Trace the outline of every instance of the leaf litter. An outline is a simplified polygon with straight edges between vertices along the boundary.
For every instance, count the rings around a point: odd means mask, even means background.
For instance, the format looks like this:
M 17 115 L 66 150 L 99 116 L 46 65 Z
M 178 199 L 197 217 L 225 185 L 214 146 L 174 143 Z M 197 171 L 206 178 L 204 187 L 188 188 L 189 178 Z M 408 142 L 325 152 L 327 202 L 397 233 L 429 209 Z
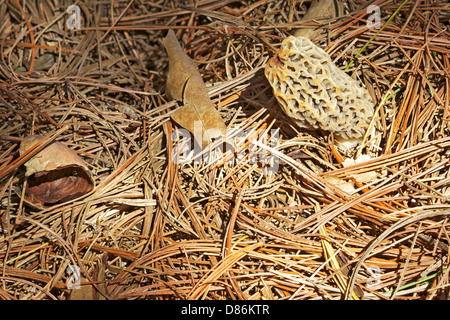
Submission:
M 411 2 L 377 1 L 383 28 L 367 28 L 367 22 L 371 17 L 367 1 L 344 1 L 344 16 L 301 21 L 311 1 L 197 1 L 194 8 L 191 2 L 168 1 L 96 3 L 81 1 L 81 30 L 68 30 L 68 2 L 11 0 L 0 3 L 2 22 L 0 26 L 0 131 L 0 298 L 5 299 L 226 299 L 277 300 L 358 298 L 365 299 L 448 299 L 449 137 L 449 56 L 448 5 L 445 1 Z M 262 69 L 285 37 L 304 27 L 321 27 L 313 42 L 329 53 L 335 63 L 366 86 L 377 106 L 372 122 L 375 132 L 354 149 L 343 149 L 328 132 L 301 131 L 277 104 Z M 173 139 L 173 132 L 186 127 L 171 118 L 186 100 L 167 96 L 166 82 L 170 63 L 162 42 L 171 28 L 196 67 L 209 97 L 204 97 L 210 111 L 217 110 L 227 129 L 228 150 L 221 150 L 221 138 L 209 144 L 220 156 L 199 161 L 198 155 L 176 164 L 173 150 L 183 150 L 185 141 Z M 15 191 L 26 183 L 24 164 L 33 154 L 19 156 L 20 141 L 32 133 L 46 136 L 45 143 L 59 141 L 82 157 L 95 177 L 95 188 L 87 195 L 40 210 L 30 208 Z M 78 297 L 67 287 L 72 277 L 69 266 L 79 267 L 82 291 Z M 350 184 L 353 188 L 341 189 L 340 183 Z M 377 174 L 361 180 L 359 174 Z M 348 166 L 346 159 L 356 160 Z

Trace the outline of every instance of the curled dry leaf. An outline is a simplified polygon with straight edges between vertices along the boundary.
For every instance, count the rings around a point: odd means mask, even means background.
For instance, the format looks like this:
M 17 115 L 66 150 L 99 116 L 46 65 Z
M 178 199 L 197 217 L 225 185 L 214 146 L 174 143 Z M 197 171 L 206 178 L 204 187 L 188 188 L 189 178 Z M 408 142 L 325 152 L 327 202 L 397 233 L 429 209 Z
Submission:
M 209 144 L 213 139 L 225 135 L 226 131 L 226 126 L 220 114 L 216 109 L 209 96 L 206 87 L 200 74 L 193 61 L 189 58 L 181 47 L 172 29 L 170 29 L 167 35 L 163 40 L 163 44 L 168 54 L 169 60 L 169 68 L 166 86 L 166 93 L 170 99 L 174 99 L 184 104 L 171 115 L 172 119 L 180 125 L 190 131 L 199 144 L 203 148 Z M 201 128 L 201 137 L 199 136 Z
M 41 209 L 47 206 L 65 202 L 78 198 L 93 190 L 94 186 L 94 181 L 91 173 L 86 163 L 72 150 L 67 147 L 63 144 L 55 141 L 39 152 L 35 156 L 25 163 L 26 170 L 27 182 L 24 201 L 36 208 Z M 21 143 L 19 151 L 21 155 L 45 138 L 41 135 L 33 135 L 25 138 Z

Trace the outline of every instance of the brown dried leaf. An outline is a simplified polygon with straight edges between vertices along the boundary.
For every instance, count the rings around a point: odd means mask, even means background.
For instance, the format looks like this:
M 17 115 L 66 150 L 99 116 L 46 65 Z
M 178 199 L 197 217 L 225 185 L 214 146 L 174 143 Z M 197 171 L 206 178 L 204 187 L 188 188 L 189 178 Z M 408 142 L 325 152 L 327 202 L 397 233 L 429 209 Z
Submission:
M 170 29 L 167 35 L 163 40 L 163 44 L 169 56 L 169 68 L 168 77 L 166 85 L 166 92 L 169 98 L 179 101 L 184 105 L 172 114 L 172 119 L 180 125 L 190 131 L 199 144 L 204 148 L 215 138 L 225 135 L 226 130 L 226 126 L 222 118 L 209 97 L 206 87 L 200 74 L 193 61 L 189 58 L 181 47 L 172 29 Z M 201 136 L 199 136 L 200 132 L 201 127 Z M 196 130 L 196 125 L 199 125 Z
M 55 141 L 47 146 L 24 164 L 26 168 L 26 175 L 28 179 L 24 197 L 25 202 L 39 209 L 41 209 L 48 205 L 69 201 L 80 197 L 93 190 L 95 182 L 87 164 L 72 150 L 60 142 Z M 24 138 L 20 145 L 19 152 L 21 155 L 25 153 L 46 137 L 39 135 L 32 135 Z
M 343 9 L 341 1 L 337 0 L 313 0 L 311 3 L 309 8 L 303 17 L 301 21 L 309 21 L 315 19 L 334 18 L 338 17 L 343 14 Z M 315 26 L 314 27 L 297 29 L 294 33 L 295 37 L 302 36 L 306 38 L 313 39 L 322 31 Z

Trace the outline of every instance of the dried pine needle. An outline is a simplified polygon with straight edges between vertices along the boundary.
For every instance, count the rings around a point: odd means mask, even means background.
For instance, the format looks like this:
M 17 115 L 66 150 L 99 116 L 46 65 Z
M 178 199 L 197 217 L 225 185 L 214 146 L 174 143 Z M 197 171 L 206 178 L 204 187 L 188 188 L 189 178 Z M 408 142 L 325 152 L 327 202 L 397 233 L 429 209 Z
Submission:
M 69 299 L 77 269 L 91 299 L 197 299 L 214 300 L 237 299 L 448 299 L 449 198 L 450 194 L 449 157 L 450 35 L 445 25 L 449 8 L 444 2 L 345 1 L 344 17 L 313 21 L 300 21 L 312 1 L 252 1 L 231 2 L 200 0 L 193 9 L 189 1 L 154 0 L 137 4 L 133 1 L 99 2 L 80 1 L 81 29 L 69 29 L 67 22 L 77 15 L 67 13 L 66 3 L 52 0 L 19 2 L 11 0 L 0 2 L 0 156 L 0 299 Z M 296 29 L 318 24 L 322 31 L 312 41 L 329 52 L 337 65 L 367 87 L 378 109 L 364 140 L 356 149 L 341 147 L 328 132 L 303 131 L 280 109 L 262 72 L 268 60 L 273 57 L 283 39 Z M 29 134 L 40 134 L 65 144 L 86 161 L 96 180 L 96 188 L 88 195 L 39 210 L 28 207 L 21 199 L 25 182 L 23 163 L 33 154 L 18 156 L 19 142 Z M 217 139 L 201 152 L 196 153 L 194 140 L 180 134 L 183 128 L 170 117 L 180 106 L 165 93 L 169 59 L 161 41 L 170 28 L 199 71 L 213 105 L 227 126 L 228 141 Z M 379 6 L 382 29 L 369 28 L 370 4 Z M 345 159 L 356 160 L 362 154 L 371 160 L 344 167 Z M 369 172 L 374 179 L 362 182 L 354 177 Z M 352 186 L 344 191 L 336 181 Z

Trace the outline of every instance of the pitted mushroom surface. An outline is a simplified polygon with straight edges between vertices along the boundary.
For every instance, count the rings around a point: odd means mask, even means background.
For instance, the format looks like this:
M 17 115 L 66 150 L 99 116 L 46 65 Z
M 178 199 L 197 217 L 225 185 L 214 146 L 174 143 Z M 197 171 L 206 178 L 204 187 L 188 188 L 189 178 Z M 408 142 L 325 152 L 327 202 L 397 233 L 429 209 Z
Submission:
M 367 129 L 374 112 L 372 100 L 367 90 L 334 64 L 327 53 L 316 45 L 309 38 L 289 36 L 282 42 L 280 51 L 269 60 L 265 68 L 265 74 L 272 87 L 274 95 L 287 115 L 293 119 L 300 127 L 308 129 L 319 129 L 333 132 L 345 139 L 358 138 L 363 136 Z

